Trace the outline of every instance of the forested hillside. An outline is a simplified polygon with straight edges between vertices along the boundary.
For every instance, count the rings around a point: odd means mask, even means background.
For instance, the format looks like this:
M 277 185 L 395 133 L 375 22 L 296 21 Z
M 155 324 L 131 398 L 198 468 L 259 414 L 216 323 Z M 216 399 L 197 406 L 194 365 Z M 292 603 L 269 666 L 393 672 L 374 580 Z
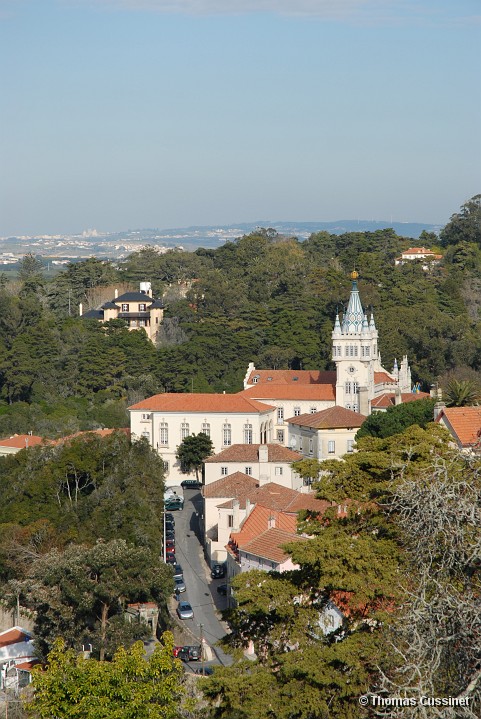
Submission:
M 330 368 L 331 334 L 335 312 L 342 311 L 350 290 L 349 274 L 355 266 L 360 274 L 359 286 L 364 307 L 375 314 L 384 366 L 391 368 L 394 359 L 408 353 L 414 379 L 426 388 L 451 372 L 469 378 L 481 368 L 481 280 L 480 196 L 476 196 L 455 214 L 439 237 L 424 233 L 418 242 L 444 253 L 444 260 L 423 272 L 421 261 L 395 266 L 394 259 L 414 242 L 389 230 L 333 235 L 320 231 L 303 242 L 264 229 L 214 249 L 200 249 L 192 253 L 173 251 L 161 255 L 149 247 L 132 255 L 118 266 L 93 258 L 70 266 L 49 283 L 42 278 L 41 263 L 33 256 L 24 257 L 18 283 L 3 283 L 0 290 L 0 434 L 30 431 L 51 436 L 102 426 L 126 426 L 126 405 L 160 391 L 239 391 L 249 361 L 261 368 Z M 155 295 L 164 297 L 166 312 L 158 348 L 151 344 L 143 332 L 129 332 L 121 320 L 102 325 L 78 317 L 79 302 L 87 309 L 113 297 L 115 287 L 137 287 L 140 280 L 151 280 Z

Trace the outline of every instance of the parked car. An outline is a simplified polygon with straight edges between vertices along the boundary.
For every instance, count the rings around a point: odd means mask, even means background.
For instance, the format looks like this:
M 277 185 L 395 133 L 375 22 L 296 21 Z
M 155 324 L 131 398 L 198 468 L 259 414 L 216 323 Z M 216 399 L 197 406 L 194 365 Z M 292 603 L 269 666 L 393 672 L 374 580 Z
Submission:
M 206 676 L 211 676 L 214 672 L 214 671 L 213 667 L 209 666 L 205 666 L 200 668 L 195 669 L 195 674 Z
M 176 565 L 177 563 L 177 562 L 175 554 L 171 554 L 167 553 L 166 556 L 166 560 L 165 560 L 167 564 Z
M 170 521 L 166 521 L 165 524 L 165 531 L 174 531 L 175 533 L 175 525 L 174 523 Z
M 219 584 L 221 585 L 217 586 L 217 593 L 221 594 L 219 595 L 227 596 L 228 592 L 228 585 L 226 584 Z
M 167 531 L 165 535 L 165 539 L 168 540 L 170 539 L 175 540 L 175 532 L 171 531 Z
M 179 579 L 183 579 L 183 570 L 181 565 L 180 564 L 176 564 L 174 567 L 174 580 Z
M 165 499 L 164 504 L 165 509 L 173 511 L 181 511 L 183 508 L 184 501 L 182 497 L 174 496 Z
M 171 538 L 167 538 L 165 541 L 166 546 L 167 550 L 172 549 L 175 554 L 175 539 Z
M 182 650 L 183 650 L 183 647 L 181 646 L 174 646 L 173 649 L 173 656 L 177 658 Z
M 202 654 L 201 653 L 201 649 L 200 645 L 192 645 L 188 646 L 185 646 L 184 649 L 186 649 L 188 654 L 188 661 L 200 661 L 201 659 Z
M 184 581 L 183 578 L 178 578 L 180 579 L 175 579 L 175 593 L 182 593 L 186 591 L 186 586 Z
M 194 613 L 191 604 L 184 601 L 179 603 L 176 611 L 180 619 L 183 620 L 191 619 L 194 617 Z
M 165 549 L 166 556 L 167 555 L 175 555 L 175 547 L 170 546 L 166 546 Z
M 174 516 L 170 513 L 166 513 L 165 516 L 165 521 L 167 522 L 171 522 L 175 527 L 175 521 Z
M 181 482 L 181 487 L 185 489 L 187 488 L 192 489 L 199 489 L 202 487 L 202 483 L 199 481 L 195 479 L 186 479 Z
M 222 564 L 214 564 L 211 570 L 211 574 L 212 578 L 216 579 L 217 578 L 221 578 L 225 577 L 226 571 L 225 566 Z

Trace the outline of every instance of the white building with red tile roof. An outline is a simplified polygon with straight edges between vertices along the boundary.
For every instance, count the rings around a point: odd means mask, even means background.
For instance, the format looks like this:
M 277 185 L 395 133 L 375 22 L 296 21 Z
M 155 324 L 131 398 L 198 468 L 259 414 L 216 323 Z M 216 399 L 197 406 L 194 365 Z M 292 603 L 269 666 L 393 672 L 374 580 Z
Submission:
M 320 412 L 293 417 L 288 419 L 289 429 L 289 440 L 292 448 L 302 453 L 303 457 L 311 457 L 319 460 L 332 459 L 340 459 L 343 455 L 354 452 L 356 433 L 366 419 L 364 415 L 342 407 L 334 406 Z
M 250 363 L 244 382 L 244 389 L 236 394 L 181 394 L 169 393 L 156 395 L 130 407 L 132 439 L 145 437 L 164 459 L 170 482 L 180 483 L 182 476 L 175 454 L 179 445 L 186 436 L 203 432 L 211 438 L 216 454 L 234 444 L 276 444 L 290 446 L 288 418 L 318 413 L 337 406 L 366 417 L 374 410 L 383 410 L 393 394 L 400 402 L 422 398 L 421 394 L 411 394 L 411 371 L 406 357 L 389 372 L 382 365 L 378 345 L 378 333 L 372 313 L 369 320 L 362 306 L 357 285 L 357 271 L 351 274 L 352 286 L 348 305 L 342 317 L 336 316 L 332 337 L 332 359 L 336 367 L 336 371 L 298 370 L 258 370 Z M 227 468 L 226 474 L 238 471 L 244 472 L 243 461 L 237 466 Z
M 179 463 L 176 457 L 177 448 L 185 437 L 194 434 L 203 433 L 210 437 L 216 453 L 234 444 L 247 443 L 259 443 L 261 437 L 272 437 L 275 418 L 275 410 L 273 406 L 239 394 L 166 393 L 153 396 L 130 407 L 131 429 L 133 439 L 145 437 L 162 456 L 170 484 L 179 484 L 185 476 L 181 472 Z
M 413 247 L 402 252 L 400 257 L 395 258 L 395 265 L 402 265 L 408 262 L 419 260 L 428 260 L 422 266 L 426 272 L 429 268 L 429 264 L 438 263 L 442 260 L 443 256 L 434 252 L 433 250 L 423 247 Z
M 30 670 L 34 664 L 39 662 L 35 654 L 32 633 L 19 626 L 15 626 L 0 633 L 0 690 L 11 689 L 18 689 L 19 686 L 24 686 L 30 682 Z
M 261 485 L 271 481 L 276 482 L 291 489 L 298 490 L 302 488 L 302 480 L 292 469 L 291 464 L 302 459 L 302 455 L 282 445 L 272 443 L 263 445 L 259 444 L 238 444 L 228 447 L 217 454 L 207 458 L 204 464 L 205 478 L 205 486 L 223 477 L 239 472 L 252 477 Z
M 477 406 L 468 406 L 464 407 L 444 407 L 440 408 L 434 422 L 441 424 L 448 430 L 457 446 L 464 452 L 470 454 L 479 454 L 481 450 L 481 407 Z

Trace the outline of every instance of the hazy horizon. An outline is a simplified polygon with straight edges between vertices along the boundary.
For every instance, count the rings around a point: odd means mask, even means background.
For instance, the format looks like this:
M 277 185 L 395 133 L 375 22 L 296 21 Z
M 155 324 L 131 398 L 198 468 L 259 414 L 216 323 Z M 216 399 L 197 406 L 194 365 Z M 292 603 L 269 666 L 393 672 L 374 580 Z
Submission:
M 335 222 L 339 217 L 444 225 L 466 200 L 481 191 L 481 90 L 479 84 L 481 14 L 478 0 L 337 0 L 233 0 L 229 3 L 213 0 L 0 0 L 0 56 L 3 62 L 0 149 L 0 235 L 75 234 L 92 227 L 101 232 L 123 231 L 127 228 L 177 228 L 248 223 L 252 217 L 298 217 L 300 222 Z

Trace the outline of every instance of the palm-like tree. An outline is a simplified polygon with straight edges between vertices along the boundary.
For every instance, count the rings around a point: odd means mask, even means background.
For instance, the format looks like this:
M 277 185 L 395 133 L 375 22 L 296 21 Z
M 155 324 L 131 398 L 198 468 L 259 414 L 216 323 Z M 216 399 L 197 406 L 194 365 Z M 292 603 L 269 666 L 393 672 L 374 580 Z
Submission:
M 447 406 L 458 407 L 465 406 L 469 406 L 481 404 L 481 387 L 478 382 L 471 380 L 457 380 L 453 378 L 449 382 L 446 388 L 445 395 Z

